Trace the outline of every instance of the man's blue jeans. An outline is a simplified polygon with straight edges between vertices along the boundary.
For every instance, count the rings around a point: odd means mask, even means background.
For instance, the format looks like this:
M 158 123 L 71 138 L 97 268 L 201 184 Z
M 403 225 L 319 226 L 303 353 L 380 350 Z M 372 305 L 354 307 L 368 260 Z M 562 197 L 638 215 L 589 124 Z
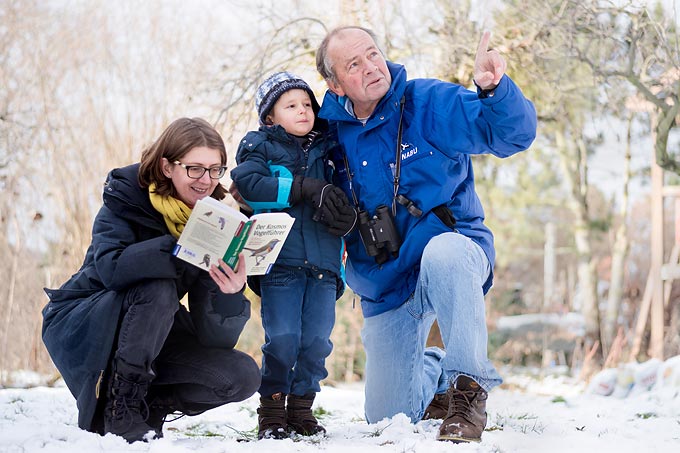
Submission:
M 259 392 L 262 396 L 269 396 L 279 392 L 301 396 L 320 391 L 319 382 L 328 375 L 324 362 L 332 350 L 330 336 L 335 320 L 335 308 L 337 279 L 334 273 L 310 268 L 281 266 L 275 265 L 269 273 L 261 278 L 261 306 L 262 322 L 265 333 L 265 342 L 262 348 L 262 380 Z
M 415 423 L 420 420 L 435 393 L 443 393 L 460 374 L 472 377 L 487 391 L 503 382 L 487 356 L 487 334 L 484 297 L 482 286 L 490 273 L 490 265 L 482 249 L 470 239 L 460 234 L 452 232 L 439 235 L 431 239 L 423 252 L 419 278 L 414 294 L 402 305 L 390 311 L 365 319 L 362 331 L 362 339 L 366 353 L 365 416 L 370 424 L 403 412 Z M 436 347 L 424 347 L 435 317 L 438 322 L 446 352 Z

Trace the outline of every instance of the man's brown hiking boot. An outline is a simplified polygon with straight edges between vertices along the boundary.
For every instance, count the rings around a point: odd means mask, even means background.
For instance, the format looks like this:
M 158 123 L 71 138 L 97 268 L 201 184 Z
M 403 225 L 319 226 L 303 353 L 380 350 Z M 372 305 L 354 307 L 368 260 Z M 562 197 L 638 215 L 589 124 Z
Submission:
M 319 424 L 311 409 L 315 396 L 314 392 L 304 396 L 288 395 L 287 408 L 287 422 L 289 430 L 293 431 L 298 434 L 304 436 L 309 436 L 326 432 L 325 428 Z
M 455 384 L 448 389 L 447 394 L 450 400 L 447 414 L 441 426 L 437 440 L 457 443 L 470 442 L 480 442 L 487 421 L 486 404 L 488 393 L 480 387 L 478 383 L 466 376 L 460 374 Z
M 269 396 L 260 398 L 260 406 L 257 410 L 258 416 L 258 439 L 283 439 L 289 437 L 287 426 L 285 405 L 286 399 L 286 395 L 280 392 Z
M 422 420 L 438 419 L 443 420 L 446 416 L 448 412 L 449 402 L 449 397 L 448 393 L 443 393 L 441 394 L 435 394 L 432 400 L 428 406 L 425 410 Z

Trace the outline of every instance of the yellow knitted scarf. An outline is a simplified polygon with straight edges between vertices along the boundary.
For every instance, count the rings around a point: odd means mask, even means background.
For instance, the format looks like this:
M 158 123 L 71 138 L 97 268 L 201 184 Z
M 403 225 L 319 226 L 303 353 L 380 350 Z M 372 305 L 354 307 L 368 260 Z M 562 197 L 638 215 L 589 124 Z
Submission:
M 149 187 L 149 195 L 151 203 L 156 210 L 163 215 L 166 225 L 173 236 L 178 239 L 183 230 L 192 211 L 185 203 L 173 197 L 167 196 L 161 196 L 156 193 L 156 186 L 153 182 Z

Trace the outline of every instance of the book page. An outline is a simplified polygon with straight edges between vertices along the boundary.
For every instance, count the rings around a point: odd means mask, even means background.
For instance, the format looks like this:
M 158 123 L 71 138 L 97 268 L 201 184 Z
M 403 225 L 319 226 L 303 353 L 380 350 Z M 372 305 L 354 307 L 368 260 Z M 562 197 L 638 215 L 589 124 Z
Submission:
M 207 271 L 213 263 L 217 265 L 220 257 L 233 269 L 237 266 L 239 253 L 243 253 L 246 260 L 246 271 L 248 275 L 261 275 L 269 272 L 279 253 L 295 219 L 285 212 L 265 213 L 254 215 L 250 219 L 242 213 L 214 199 L 208 197 L 197 202 L 173 252 L 179 258 Z
M 224 256 L 232 241 L 247 224 L 247 217 L 238 211 L 210 197 L 208 197 L 197 202 L 187 223 L 178 241 L 174 254 L 178 257 L 207 271 L 212 263 L 218 265 L 218 259 Z M 235 261 L 229 265 L 236 265 Z
M 198 201 L 200 204 L 204 204 L 215 208 L 224 213 L 230 216 L 243 221 L 248 221 L 248 217 L 237 209 L 230 206 L 221 201 L 215 199 L 211 197 L 206 197 Z
M 249 275 L 262 275 L 268 273 L 271 267 L 274 263 L 289 233 L 295 219 L 283 211 L 274 213 L 263 213 L 252 216 L 251 219 L 254 223 L 251 229 L 250 235 L 243 249 L 246 260 L 247 271 Z

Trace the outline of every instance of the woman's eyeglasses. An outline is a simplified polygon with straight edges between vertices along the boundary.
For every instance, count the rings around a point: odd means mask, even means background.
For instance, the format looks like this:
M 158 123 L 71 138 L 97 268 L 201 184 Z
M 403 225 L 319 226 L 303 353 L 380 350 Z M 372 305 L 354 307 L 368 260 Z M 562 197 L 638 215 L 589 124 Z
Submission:
M 217 166 L 208 168 L 200 166 L 191 165 L 187 165 L 182 163 L 178 161 L 174 161 L 173 164 L 179 165 L 185 169 L 189 178 L 196 179 L 200 179 L 204 175 L 207 170 L 211 179 L 220 179 L 225 173 L 228 167 L 224 166 Z

